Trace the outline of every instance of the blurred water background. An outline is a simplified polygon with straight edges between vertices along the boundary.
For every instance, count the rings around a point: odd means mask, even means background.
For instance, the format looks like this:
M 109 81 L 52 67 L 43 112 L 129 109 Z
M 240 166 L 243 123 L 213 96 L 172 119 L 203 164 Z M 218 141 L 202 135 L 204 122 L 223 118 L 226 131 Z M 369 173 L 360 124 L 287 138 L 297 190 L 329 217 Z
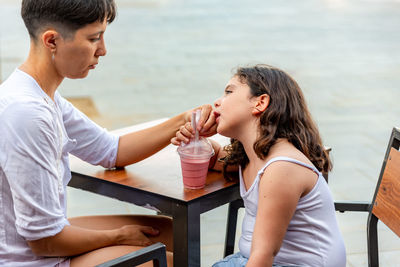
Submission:
M 163 117 L 168 117 L 193 107 L 206 103 L 211 103 L 220 96 L 235 67 L 258 63 L 267 63 L 284 69 L 296 79 L 303 90 L 314 118 L 319 126 L 325 145 L 332 147 L 332 155 L 334 166 L 329 182 L 335 199 L 371 200 L 379 173 L 390 132 L 393 126 L 400 126 L 400 45 L 400 0 L 247 0 L 116 0 L 118 7 L 118 18 L 108 27 L 105 35 L 108 53 L 85 80 L 65 80 L 59 90 L 64 97 L 91 98 L 99 114 L 92 118 L 105 128 L 113 129 Z M 0 0 L 0 55 L 1 65 L 0 76 L 3 80 L 26 58 L 29 48 L 29 38 L 19 14 L 20 0 Z M 365 266 L 365 229 L 359 229 L 361 225 L 365 225 L 365 217 L 350 217 L 357 222 L 358 235 L 345 238 L 349 257 L 348 266 Z M 207 241 L 209 251 L 223 251 L 219 241 L 212 242 L 207 230 L 202 230 L 202 265 L 207 266 L 219 256 L 207 256 Z M 400 244 L 396 238 L 394 244 L 388 251 L 396 250 L 386 266 L 400 266 L 399 257 Z M 212 212 L 202 220 L 213 220 L 220 215 Z M 70 209 L 72 215 L 80 215 L 72 199 L 74 209 Z M 355 232 L 352 225 L 348 230 Z

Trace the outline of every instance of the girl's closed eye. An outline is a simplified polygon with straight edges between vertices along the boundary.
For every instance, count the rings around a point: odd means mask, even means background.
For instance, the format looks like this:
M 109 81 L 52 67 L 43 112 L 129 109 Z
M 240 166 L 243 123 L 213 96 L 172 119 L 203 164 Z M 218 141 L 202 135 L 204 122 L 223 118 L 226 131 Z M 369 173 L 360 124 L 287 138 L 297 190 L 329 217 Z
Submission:
M 225 89 L 225 94 L 229 94 L 233 92 L 232 91 L 227 89 Z

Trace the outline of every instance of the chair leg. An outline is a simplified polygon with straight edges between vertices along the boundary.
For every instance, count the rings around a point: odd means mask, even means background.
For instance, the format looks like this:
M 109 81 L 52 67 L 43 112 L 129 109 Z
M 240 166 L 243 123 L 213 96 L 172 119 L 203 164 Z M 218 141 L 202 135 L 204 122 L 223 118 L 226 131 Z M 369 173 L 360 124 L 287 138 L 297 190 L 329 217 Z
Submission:
M 367 232 L 368 252 L 368 266 L 371 267 L 377 267 L 379 266 L 378 245 L 378 240 L 377 227 L 378 219 L 371 211 L 368 218 Z
M 227 222 L 226 235 L 224 253 L 224 257 L 229 256 L 227 255 L 233 254 L 234 250 L 237 221 L 238 208 L 243 207 L 243 203 L 242 199 L 239 199 L 230 203 L 229 202 L 228 217 Z

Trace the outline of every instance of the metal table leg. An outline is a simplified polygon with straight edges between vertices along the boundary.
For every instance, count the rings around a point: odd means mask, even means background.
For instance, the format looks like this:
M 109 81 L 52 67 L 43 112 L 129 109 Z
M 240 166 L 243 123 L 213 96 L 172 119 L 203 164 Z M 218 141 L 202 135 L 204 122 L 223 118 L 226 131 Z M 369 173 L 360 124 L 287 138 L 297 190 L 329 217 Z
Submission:
M 173 227 L 174 249 L 174 266 L 177 267 L 200 267 L 200 211 L 198 203 L 188 204 L 188 207 L 182 207 L 177 206 L 173 215 Z

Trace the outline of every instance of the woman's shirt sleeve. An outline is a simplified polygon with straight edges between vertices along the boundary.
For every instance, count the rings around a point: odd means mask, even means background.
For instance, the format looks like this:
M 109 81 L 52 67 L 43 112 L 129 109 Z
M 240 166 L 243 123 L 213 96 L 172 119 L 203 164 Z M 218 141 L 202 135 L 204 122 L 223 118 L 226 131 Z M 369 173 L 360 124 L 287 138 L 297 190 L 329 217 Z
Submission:
M 18 233 L 27 240 L 35 240 L 54 235 L 60 232 L 67 223 L 60 201 L 59 183 L 60 175 L 57 168 L 59 157 L 58 148 L 61 141 L 57 135 L 51 109 L 40 102 L 29 101 L 11 104 L 3 113 L 0 124 L 1 139 L 0 146 L 5 153 L 2 160 L 2 167 L 10 187 L 16 220 L 16 228 Z
M 70 153 L 80 158 L 81 159 L 94 165 L 100 165 L 106 168 L 110 168 L 115 166 L 118 150 L 119 137 L 110 133 L 105 129 L 100 127 L 72 105 L 72 104 L 59 95 L 57 96 L 62 110 L 63 118 L 63 122 L 69 138 L 76 140 L 76 145 Z

